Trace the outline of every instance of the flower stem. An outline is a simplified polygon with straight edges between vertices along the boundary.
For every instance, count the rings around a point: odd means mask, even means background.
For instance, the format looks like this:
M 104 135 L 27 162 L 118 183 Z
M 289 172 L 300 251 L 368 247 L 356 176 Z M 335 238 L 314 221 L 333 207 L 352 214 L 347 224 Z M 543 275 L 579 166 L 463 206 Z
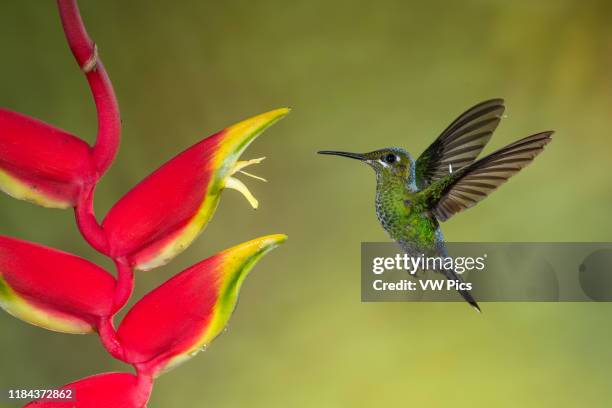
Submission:
M 97 325 L 98 335 L 105 349 L 115 358 L 121 361 L 126 362 L 124 350 L 122 345 L 117 337 L 117 333 L 111 316 L 100 317 Z
M 82 21 L 76 0 L 56 0 L 66 38 L 70 48 L 79 66 L 86 76 L 96 106 L 98 123 L 98 130 L 96 142 L 92 149 L 92 154 L 98 175 L 104 174 L 115 158 L 120 143 L 121 123 L 119 109 L 113 87 L 100 58 L 95 44 L 89 36 Z
M 77 204 L 74 210 L 78 228 L 85 240 L 95 249 L 101 253 L 108 256 L 110 251 L 108 239 L 104 230 L 98 222 L 94 212 L 93 201 L 95 190 L 95 184 L 90 185 L 85 187 L 79 196 Z
M 115 313 L 125 305 L 129 299 L 134 289 L 134 275 L 133 270 L 124 260 L 116 259 L 115 263 L 117 270 L 117 282 L 115 290 L 115 296 L 114 300 L 113 313 Z
M 98 54 L 97 46 L 90 38 L 84 26 L 76 0 L 57 0 L 59 12 L 67 42 L 79 66 L 86 76 L 97 109 L 98 130 L 96 142 L 91 151 L 97 173 L 94 180 L 87 180 L 79 196 L 77 204 L 74 209 L 78 227 L 85 240 L 95 249 L 105 255 L 111 257 L 109 241 L 104 230 L 95 216 L 93 201 L 97 181 L 110 166 L 116 155 L 120 143 L 121 125 L 118 105 L 112 85 Z M 99 336 L 103 345 L 110 354 L 121 361 L 125 361 L 124 349 L 117 336 L 113 321 L 113 315 L 124 306 L 133 291 L 134 283 L 133 269 L 123 260 L 114 259 L 117 269 L 117 280 L 113 302 L 112 314 L 99 319 L 97 326 Z M 143 390 L 147 389 L 145 380 Z
M 140 405 L 137 406 L 145 406 L 149 399 L 152 391 L 153 385 L 153 377 L 145 373 L 141 373 L 141 372 L 137 370 L 137 391 Z

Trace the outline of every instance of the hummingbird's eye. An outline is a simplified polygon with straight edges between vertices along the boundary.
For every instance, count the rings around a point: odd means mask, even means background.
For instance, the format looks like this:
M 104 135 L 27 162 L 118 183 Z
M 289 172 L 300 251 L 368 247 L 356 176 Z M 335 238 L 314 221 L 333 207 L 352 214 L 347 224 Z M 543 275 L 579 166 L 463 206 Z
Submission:
M 398 160 L 398 157 L 394 154 L 390 153 L 385 156 L 383 160 L 387 163 L 390 164 L 392 164 Z

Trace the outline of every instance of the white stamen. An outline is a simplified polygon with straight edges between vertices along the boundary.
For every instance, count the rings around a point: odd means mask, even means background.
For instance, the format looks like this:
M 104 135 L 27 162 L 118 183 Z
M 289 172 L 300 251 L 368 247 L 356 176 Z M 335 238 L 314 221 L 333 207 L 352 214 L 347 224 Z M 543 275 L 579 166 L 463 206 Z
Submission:
M 225 184 L 225 188 L 233 189 L 239 192 L 246 198 L 249 203 L 254 209 L 258 209 L 258 201 L 241 181 L 231 176 L 226 179 Z
M 232 171 L 230 175 L 236 174 L 235 173 L 240 171 L 248 166 L 261 163 L 265 158 L 266 157 L 262 157 L 260 158 L 253 159 L 246 161 L 237 161 L 232 170 Z
M 265 178 L 257 176 L 242 170 L 239 171 L 239 172 L 245 175 L 258 180 L 265 182 L 267 182 L 267 180 Z
M 449 163 L 449 173 L 452 174 L 453 172 L 452 164 Z
M 258 209 L 258 201 L 243 183 L 238 179 L 231 176 L 239 172 L 253 178 L 266 182 L 268 181 L 263 178 L 241 170 L 253 164 L 260 164 L 266 157 L 262 157 L 260 158 L 253 159 L 246 161 L 237 161 L 231 171 L 225 182 L 225 187 L 239 191 L 247 200 L 254 209 Z

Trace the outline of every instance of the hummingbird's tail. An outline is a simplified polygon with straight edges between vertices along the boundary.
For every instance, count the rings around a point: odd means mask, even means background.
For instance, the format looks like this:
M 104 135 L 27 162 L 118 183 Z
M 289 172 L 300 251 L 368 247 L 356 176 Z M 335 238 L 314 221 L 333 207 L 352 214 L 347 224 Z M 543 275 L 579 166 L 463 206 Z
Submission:
M 463 297 L 463 299 L 467 302 L 477 311 L 481 314 L 481 309 L 476 301 L 469 291 L 460 289 L 458 289 L 459 294 Z M 452 269 L 444 269 L 444 275 L 450 280 L 456 280 L 462 283 L 464 282 L 463 278 Z

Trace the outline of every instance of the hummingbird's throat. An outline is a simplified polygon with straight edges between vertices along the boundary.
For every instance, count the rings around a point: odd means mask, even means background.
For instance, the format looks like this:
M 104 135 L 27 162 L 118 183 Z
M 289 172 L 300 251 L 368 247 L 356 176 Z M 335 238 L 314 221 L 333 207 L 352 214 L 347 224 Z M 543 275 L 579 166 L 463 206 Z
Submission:
M 242 181 L 232 176 L 238 172 L 255 179 L 265 182 L 268 180 L 244 171 L 243 169 L 251 165 L 261 163 L 266 157 L 262 157 L 246 161 L 237 161 L 231 171 L 225 182 L 225 188 L 234 189 L 241 193 L 247 200 L 254 209 L 258 209 L 258 200 L 253 195 Z

